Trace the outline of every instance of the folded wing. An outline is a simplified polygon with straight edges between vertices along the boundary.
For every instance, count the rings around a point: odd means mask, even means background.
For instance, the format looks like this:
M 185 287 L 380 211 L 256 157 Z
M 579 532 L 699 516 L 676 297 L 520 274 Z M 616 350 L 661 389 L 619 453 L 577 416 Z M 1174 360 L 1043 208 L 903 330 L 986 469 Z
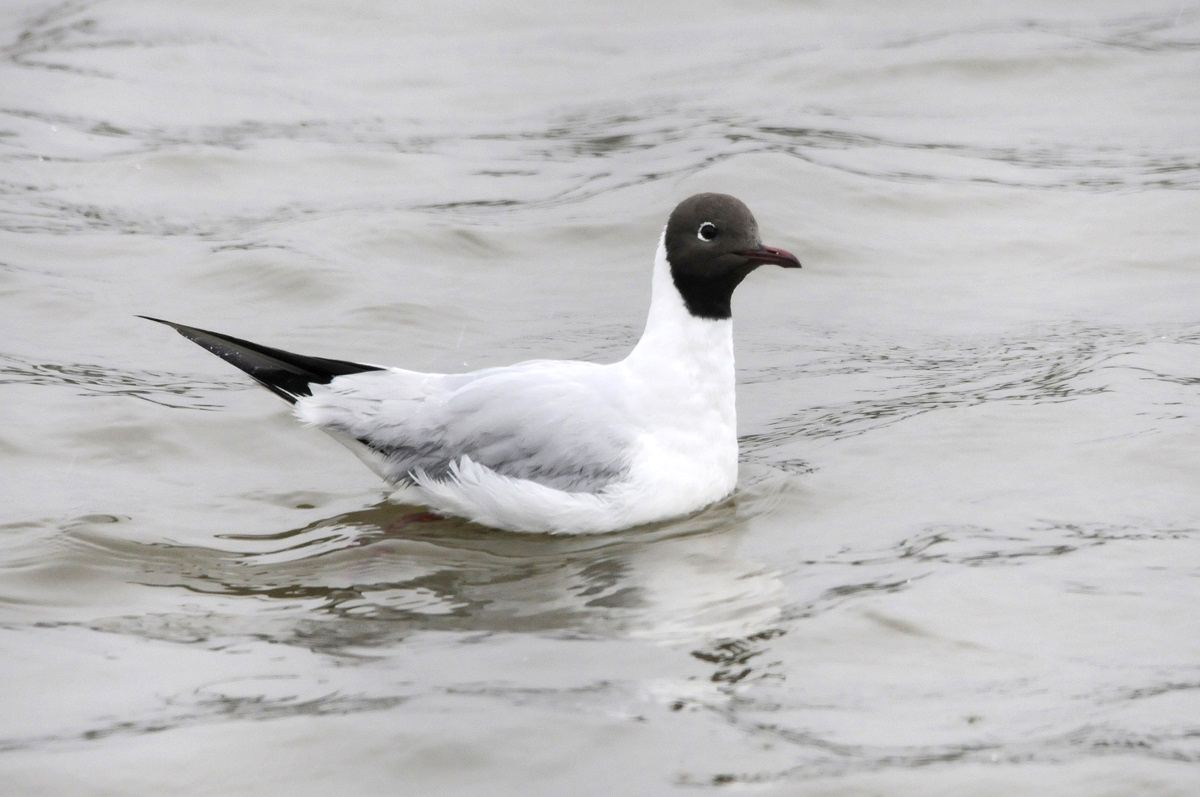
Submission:
M 626 474 L 633 441 L 626 415 L 611 381 L 597 378 L 605 366 L 586 363 L 537 361 L 460 375 L 423 374 L 394 368 L 338 377 L 321 386 L 314 386 L 312 395 L 297 402 L 298 416 L 344 440 L 354 440 L 368 447 L 374 456 L 363 458 L 388 480 L 403 485 L 419 473 L 436 480 L 449 476 L 453 464 L 466 457 L 505 476 L 527 480 L 569 492 L 594 491 Z
M 302 397 L 311 395 L 311 385 L 326 384 L 338 376 L 380 370 L 379 366 L 301 355 L 257 344 L 238 338 L 146 316 L 138 316 L 171 327 L 185 337 L 245 372 L 270 391 L 293 404 Z

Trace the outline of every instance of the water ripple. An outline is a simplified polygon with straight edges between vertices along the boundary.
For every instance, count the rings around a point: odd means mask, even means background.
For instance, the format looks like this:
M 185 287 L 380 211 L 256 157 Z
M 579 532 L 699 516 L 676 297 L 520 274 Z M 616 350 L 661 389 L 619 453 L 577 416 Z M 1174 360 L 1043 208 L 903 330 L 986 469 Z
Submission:
M 786 365 L 765 365 L 742 380 L 747 385 L 802 378 L 809 385 L 824 380 L 851 388 L 837 392 L 867 396 L 833 404 L 813 405 L 802 412 L 768 422 L 767 430 L 742 436 L 746 451 L 761 454 L 790 439 L 839 439 L 864 434 L 931 411 L 975 406 L 993 402 L 1042 404 L 1072 401 L 1112 390 L 1106 372 L 1141 368 L 1128 358 L 1161 333 L 1114 328 L 1070 326 L 1012 339 L 979 341 L 943 340 L 916 346 L 845 344 L 838 350 L 821 352 L 817 346 L 812 360 L 797 366 L 793 352 L 780 352 L 790 360 Z M 1171 336 L 1182 341 L 1184 333 L 1174 330 Z M 1189 377 L 1171 377 L 1187 384 Z
M 36 362 L 8 355 L 0 355 L 0 384 L 20 384 L 40 386 L 68 386 L 82 396 L 126 396 L 169 407 L 205 410 L 219 410 L 224 406 L 205 398 L 215 391 L 238 390 L 246 388 L 245 384 L 237 381 L 197 381 L 193 375 L 171 372 L 117 369 L 112 366 L 84 363 L 56 363 Z

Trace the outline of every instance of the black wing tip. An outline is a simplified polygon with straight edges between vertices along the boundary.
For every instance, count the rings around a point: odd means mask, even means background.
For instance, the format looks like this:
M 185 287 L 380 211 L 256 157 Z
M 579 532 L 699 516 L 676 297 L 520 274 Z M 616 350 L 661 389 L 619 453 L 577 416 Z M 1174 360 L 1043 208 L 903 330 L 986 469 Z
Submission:
M 223 335 L 207 330 L 178 323 L 155 317 L 137 314 L 135 317 L 162 324 L 173 329 L 186 337 L 191 337 L 186 333 L 191 332 L 214 336 L 220 338 L 229 338 L 230 336 Z
M 327 384 L 338 376 L 384 369 L 377 366 L 346 361 L 300 355 L 238 338 L 145 315 L 137 317 L 163 324 L 244 372 L 265 388 L 293 405 L 298 399 L 312 394 L 311 384 Z
M 177 326 L 174 323 L 160 318 L 144 315 L 136 314 L 135 317 L 173 327 Z
M 198 334 L 211 336 L 219 338 L 226 338 L 227 336 L 202 329 L 155 317 L 143 315 L 136 315 L 135 317 L 158 323 L 167 326 L 192 341 L 199 343 L 194 336 Z

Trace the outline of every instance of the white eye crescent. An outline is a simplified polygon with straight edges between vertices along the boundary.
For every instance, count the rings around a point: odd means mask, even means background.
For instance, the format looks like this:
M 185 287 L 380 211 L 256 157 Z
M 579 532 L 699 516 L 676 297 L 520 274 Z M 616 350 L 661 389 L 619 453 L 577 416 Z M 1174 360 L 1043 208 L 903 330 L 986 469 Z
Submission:
M 708 222 L 704 222 L 698 227 L 697 236 L 701 241 L 708 242 L 712 241 L 719 235 L 719 231 L 715 224 Z

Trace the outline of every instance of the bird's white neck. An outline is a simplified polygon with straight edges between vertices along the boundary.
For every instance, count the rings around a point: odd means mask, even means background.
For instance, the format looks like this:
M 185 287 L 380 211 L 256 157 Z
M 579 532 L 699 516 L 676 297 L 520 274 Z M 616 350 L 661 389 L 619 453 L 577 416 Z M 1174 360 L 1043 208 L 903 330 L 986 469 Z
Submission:
M 659 240 L 653 273 L 650 307 L 643 336 L 625 361 L 628 366 L 659 382 L 669 378 L 682 379 L 682 387 L 722 396 L 727 394 L 731 412 L 734 387 L 734 363 L 731 319 L 710 319 L 693 316 L 689 311 L 673 280 L 663 238 Z
M 731 319 L 705 319 L 690 314 L 673 280 L 664 244 L 660 239 L 654 267 L 650 307 L 643 337 L 620 365 L 630 377 L 628 397 L 638 417 L 647 420 L 633 465 L 636 483 L 652 486 L 667 504 L 700 506 L 725 496 L 736 486 L 738 453 L 736 425 L 734 360 Z

